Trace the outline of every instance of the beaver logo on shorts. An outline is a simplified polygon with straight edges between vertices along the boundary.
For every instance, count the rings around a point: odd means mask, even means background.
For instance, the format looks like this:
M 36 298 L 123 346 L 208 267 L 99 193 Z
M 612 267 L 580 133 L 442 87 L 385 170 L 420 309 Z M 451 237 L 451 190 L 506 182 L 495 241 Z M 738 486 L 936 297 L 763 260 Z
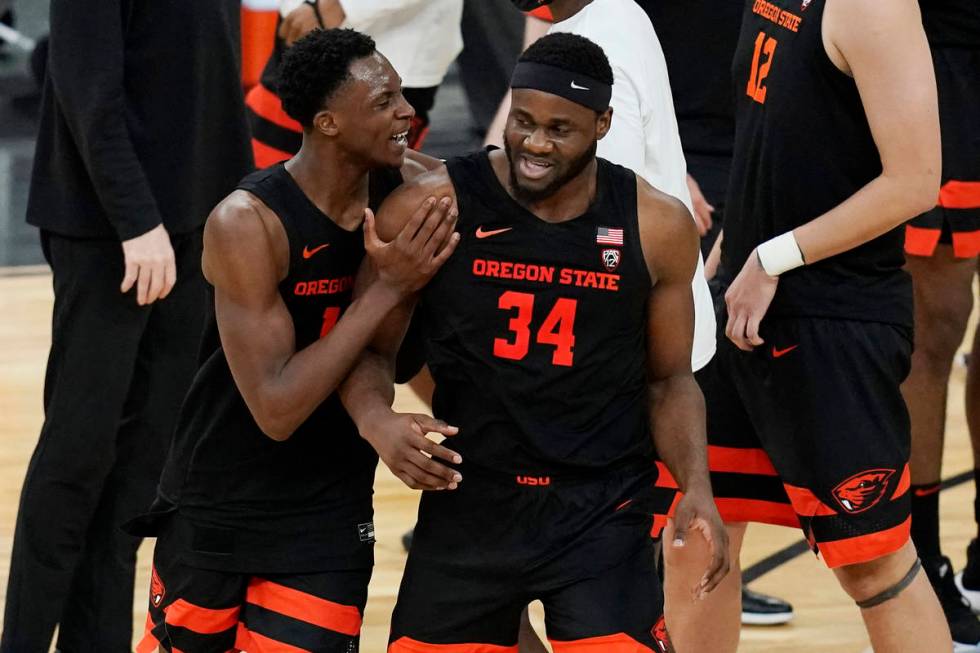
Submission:
M 160 607 L 161 604 L 166 592 L 165 587 L 154 566 L 152 570 L 151 580 L 150 595 L 151 602 L 154 607 Z
M 602 261 L 607 271 L 612 272 L 618 268 L 621 260 L 621 252 L 617 249 L 602 249 Z
M 833 495 L 846 512 L 854 514 L 868 510 L 877 504 L 883 497 L 888 487 L 888 481 L 894 474 L 896 470 L 888 469 L 872 469 L 854 475 L 841 483 L 833 489 Z
M 673 651 L 670 641 L 665 622 L 665 616 L 661 615 L 651 632 L 659 647 L 660 653 L 667 653 Z

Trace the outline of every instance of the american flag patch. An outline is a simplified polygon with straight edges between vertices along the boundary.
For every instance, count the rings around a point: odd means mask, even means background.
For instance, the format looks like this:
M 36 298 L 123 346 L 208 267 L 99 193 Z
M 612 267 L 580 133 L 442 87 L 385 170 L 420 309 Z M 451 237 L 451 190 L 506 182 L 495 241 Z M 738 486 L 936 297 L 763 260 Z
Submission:
M 598 244 L 623 246 L 624 242 L 624 230 L 605 227 L 597 227 L 596 243 Z

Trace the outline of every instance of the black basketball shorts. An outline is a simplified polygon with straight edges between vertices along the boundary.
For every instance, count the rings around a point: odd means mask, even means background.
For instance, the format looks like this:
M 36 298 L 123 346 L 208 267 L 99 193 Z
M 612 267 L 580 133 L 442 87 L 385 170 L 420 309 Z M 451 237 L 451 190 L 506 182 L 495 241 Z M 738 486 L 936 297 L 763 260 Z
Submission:
M 815 553 L 831 568 L 869 561 L 898 550 L 910 537 L 909 475 L 910 429 L 908 414 L 899 387 L 909 370 L 912 344 L 911 331 L 888 324 L 830 319 L 767 318 L 760 331 L 765 344 L 748 353 L 737 349 L 723 334 L 725 315 L 720 324 L 719 349 L 713 361 L 697 375 L 706 400 L 709 459 L 714 495 L 722 517 L 728 522 L 755 521 L 801 528 Z
M 419 518 L 394 613 L 388 653 L 516 653 L 521 612 L 534 599 L 544 603 L 548 636 L 556 653 L 664 653 L 671 650 L 664 625 L 662 588 L 657 577 L 650 528 L 649 496 L 653 482 L 652 464 L 645 473 L 608 473 L 601 479 L 575 480 L 546 476 L 511 476 L 480 474 L 471 468 L 463 470 L 464 480 L 457 491 L 425 492 L 421 500 Z
M 154 555 L 146 629 L 135 653 L 156 653 L 158 648 L 173 653 L 223 653 L 245 651 L 249 653 L 357 653 L 363 612 L 372 569 L 365 569 L 290 575 L 251 575 L 214 571 L 187 566 L 181 562 L 179 546 L 165 532 L 158 540 Z
M 952 244 L 956 258 L 971 258 L 980 253 L 980 119 L 977 114 L 980 103 L 980 85 L 976 82 L 980 67 L 980 50 L 953 48 L 935 48 L 933 53 L 938 89 L 943 158 L 942 165 L 942 184 L 936 208 L 914 219 L 907 225 L 905 249 L 908 254 L 920 256 L 932 256 L 938 243 Z

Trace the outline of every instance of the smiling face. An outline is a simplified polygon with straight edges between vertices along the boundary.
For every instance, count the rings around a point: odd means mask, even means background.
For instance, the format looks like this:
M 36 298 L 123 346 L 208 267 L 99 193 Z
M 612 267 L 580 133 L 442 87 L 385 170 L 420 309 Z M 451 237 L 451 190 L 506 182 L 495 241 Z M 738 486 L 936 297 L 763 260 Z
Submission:
M 547 198 L 582 173 L 595 156 L 597 141 L 607 133 L 610 125 L 611 110 L 598 114 L 593 110 L 550 93 L 531 89 L 515 89 L 512 93 L 512 104 L 504 135 L 505 150 L 510 164 L 511 190 L 519 201 L 530 203 Z
M 331 114 L 334 136 L 345 151 L 367 162 L 372 167 L 388 166 L 397 167 L 402 165 L 407 147 L 407 136 L 415 111 L 402 95 L 400 77 L 385 57 L 378 52 L 355 61 L 349 67 L 350 78 L 344 82 L 327 104 L 324 113 Z

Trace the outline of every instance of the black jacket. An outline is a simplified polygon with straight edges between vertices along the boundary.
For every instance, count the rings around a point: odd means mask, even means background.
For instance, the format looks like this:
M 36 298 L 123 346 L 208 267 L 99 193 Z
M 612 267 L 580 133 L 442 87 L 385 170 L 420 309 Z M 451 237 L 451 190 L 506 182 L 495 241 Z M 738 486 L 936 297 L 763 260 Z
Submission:
M 251 168 L 251 155 L 240 80 L 240 1 L 233 0 L 52 0 L 50 49 L 27 215 L 28 223 L 68 237 L 126 239 L 141 235 L 163 222 L 171 233 L 186 233 L 200 227 L 210 211 Z

